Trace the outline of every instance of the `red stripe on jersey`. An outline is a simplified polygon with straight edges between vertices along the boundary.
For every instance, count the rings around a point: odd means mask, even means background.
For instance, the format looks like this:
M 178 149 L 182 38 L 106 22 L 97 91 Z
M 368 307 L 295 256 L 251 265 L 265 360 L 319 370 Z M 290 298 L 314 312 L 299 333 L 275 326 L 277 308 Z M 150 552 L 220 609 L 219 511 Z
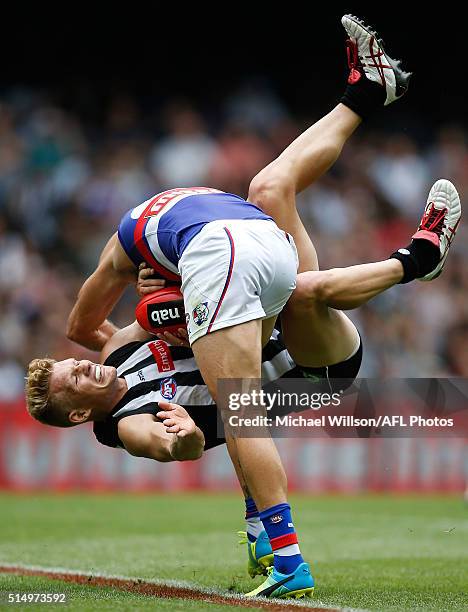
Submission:
M 157 365 L 158 371 L 162 373 L 172 371 L 175 369 L 173 360 L 168 345 L 164 341 L 158 340 L 148 344 L 148 345 Z
M 273 538 L 270 541 L 271 546 L 273 551 L 283 548 L 287 546 L 297 544 L 298 542 L 297 533 L 291 533 L 287 534 Z
M 175 197 L 180 194 L 175 194 L 160 206 L 157 211 L 155 211 L 151 214 L 151 209 L 160 198 L 166 194 L 173 192 L 175 190 L 168 190 L 152 198 L 148 205 L 140 216 L 135 227 L 134 234 L 134 243 L 140 254 L 146 262 L 148 264 L 157 272 L 167 279 L 180 282 L 180 276 L 177 274 L 169 270 L 156 260 L 144 241 L 144 231 L 149 218 L 157 214 Z

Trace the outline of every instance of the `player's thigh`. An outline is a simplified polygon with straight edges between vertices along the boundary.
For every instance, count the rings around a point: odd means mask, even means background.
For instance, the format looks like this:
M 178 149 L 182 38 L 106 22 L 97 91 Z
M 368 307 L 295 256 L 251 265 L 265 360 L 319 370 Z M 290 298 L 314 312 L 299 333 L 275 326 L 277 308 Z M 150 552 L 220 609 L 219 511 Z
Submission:
M 309 313 L 294 314 L 292 317 L 290 312 L 284 312 L 281 318 L 283 336 L 288 351 L 296 363 L 303 366 L 316 367 L 328 366 L 340 362 L 348 357 L 358 345 L 359 337 L 356 327 L 344 313 L 329 308 L 326 315 L 319 318 L 311 317 Z
M 299 257 L 299 272 L 310 270 L 318 270 L 318 260 L 316 251 L 311 239 L 298 213 L 296 202 L 296 194 L 294 184 L 291 180 L 291 173 L 288 167 L 285 171 L 284 164 L 273 162 L 253 179 L 250 186 L 248 200 L 258 206 L 273 218 L 279 228 L 289 233 L 295 241 Z
M 287 348 L 296 363 L 306 366 L 319 367 L 337 363 L 347 358 L 353 351 L 359 343 L 359 335 L 356 328 L 350 319 L 342 312 L 328 307 L 320 295 L 319 284 L 314 285 L 314 280 L 321 273 L 311 273 L 298 276 L 296 289 L 288 302 L 281 315 L 282 331 Z
M 197 339 L 192 345 L 192 349 L 199 368 L 212 396 L 217 400 L 218 396 L 217 384 L 219 379 L 245 379 L 252 378 L 259 379 L 261 375 L 261 350 L 262 322 L 259 318 L 235 326 L 227 327 L 205 335 Z

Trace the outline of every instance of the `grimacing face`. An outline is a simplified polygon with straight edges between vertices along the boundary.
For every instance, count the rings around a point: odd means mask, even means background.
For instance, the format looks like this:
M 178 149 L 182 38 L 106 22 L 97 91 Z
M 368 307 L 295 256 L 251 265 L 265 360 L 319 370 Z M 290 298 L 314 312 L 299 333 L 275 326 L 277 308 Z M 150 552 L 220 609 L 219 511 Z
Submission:
M 118 385 L 117 372 L 114 367 L 97 364 L 87 360 L 76 360 L 71 358 L 66 360 L 57 362 L 53 365 L 49 387 L 51 395 L 58 394 L 71 410 L 84 410 L 112 407 L 112 402 L 116 394 Z

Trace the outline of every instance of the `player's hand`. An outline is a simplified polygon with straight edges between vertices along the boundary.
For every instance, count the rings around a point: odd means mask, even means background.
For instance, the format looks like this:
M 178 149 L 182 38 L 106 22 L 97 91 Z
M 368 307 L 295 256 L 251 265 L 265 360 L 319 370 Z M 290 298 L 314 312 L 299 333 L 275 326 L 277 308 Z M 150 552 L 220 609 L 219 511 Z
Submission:
M 168 402 L 160 401 L 158 407 L 163 409 L 158 411 L 157 416 L 162 420 L 167 432 L 174 434 L 171 445 L 170 452 L 172 458 L 177 461 L 196 460 L 202 456 L 205 444 L 205 439 L 202 431 L 195 423 L 187 412 L 182 406 Z
M 198 428 L 193 420 L 188 413 L 182 406 L 168 402 L 162 401 L 158 401 L 159 408 L 163 408 L 155 415 L 162 420 L 167 432 L 176 434 L 180 439 L 195 433 Z
M 177 335 L 169 332 L 165 332 L 160 334 L 156 334 L 158 338 L 174 346 L 181 346 L 185 347 L 190 348 L 190 344 L 188 340 L 188 334 L 187 329 L 179 328 Z
M 147 264 L 143 262 L 139 267 L 138 279 L 136 285 L 136 289 L 139 297 L 142 298 L 147 295 L 152 293 L 164 287 L 167 282 L 163 279 L 151 278 L 155 273 L 154 269 L 147 266 Z

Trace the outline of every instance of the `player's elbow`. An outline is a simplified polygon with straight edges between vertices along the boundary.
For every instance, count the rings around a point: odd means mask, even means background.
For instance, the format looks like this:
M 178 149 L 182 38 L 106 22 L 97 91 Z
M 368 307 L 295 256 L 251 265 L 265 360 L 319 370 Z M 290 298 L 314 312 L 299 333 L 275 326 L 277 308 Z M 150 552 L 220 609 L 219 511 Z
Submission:
M 152 451 L 152 450 L 145 452 L 130 450 L 127 447 L 126 451 L 133 456 L 136 457 L 150 459 L 162 463 L 171 462 L 175 460 L 169 453 L 161 452 L 157 451 L 157 452 Z
M 284 208 L 286 202 L 293 201 L 290 195 L 294 196 L 294 183 L 289 172 L 287 172 L 283 166 L 280 167 L 273 162 L 254 177 L 249 186 L 249 191 L 248 200 L 259 207 L 265 212 L 273 215 L 278 208 Z
M 125 448 L 130 455 L 137 457 L 151 459 L 155 461 L 164 463 L 174 461 L 175 459 L 171 454 L 169 445 L 164 443 L 159 436 L 150 436 L 150 439 L 143 444 L 136 440 L 136 441 L 132 439 L 126 440 L 124 436 L 124 444 Z
M 66 332 L 66 337 L 71 341 L 79 343 L 82 338 L 82 333 L 79 326 L 76 321 L 71 318 L 67 321 Z
M 66 337 L 70 340 L 76 343 L 84 346 L 88 345 L 92 338 L 92 334 L 90 334 L 90 330 L 83 327 L 76 318 L 71 315 L 67 321 L 66 330 Z

